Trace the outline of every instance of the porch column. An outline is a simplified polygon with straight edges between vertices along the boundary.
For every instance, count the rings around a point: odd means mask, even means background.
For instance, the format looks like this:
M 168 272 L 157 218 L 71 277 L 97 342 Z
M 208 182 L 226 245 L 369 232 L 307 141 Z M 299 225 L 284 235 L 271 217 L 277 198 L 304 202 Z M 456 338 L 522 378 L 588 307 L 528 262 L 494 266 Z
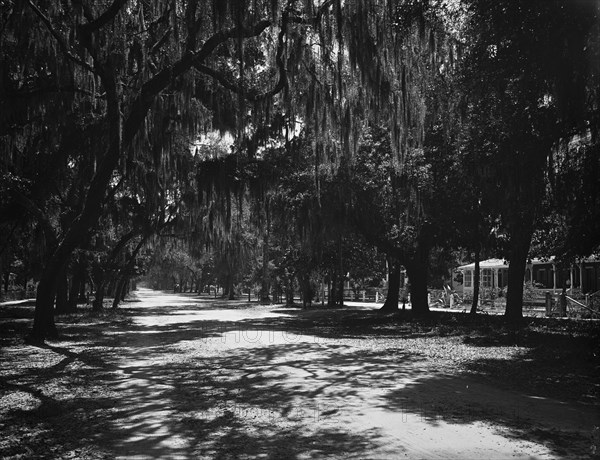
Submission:
M 584 291 L 584 285 L 583 281 L 584 279 L 584 275 L 583 262 L 581 262 L 579 263 L 580 281 L 580 288 L 583 293 Z
M 531 262 L 528 262 L 526 266 L 526 273 L 530 274 L 529 275 L 529 280 L 527 280 L 531 283 L 533 283 L 533 267 Z
M 574 283 L 574 271 L 573 273 L 574 267 L 572 263 L 570 267 L 570 273 L 569 271 L 570 277 L 570 285 L 569 292 L 572 296 L 573 293 Z
M 557 282 L 556 269 L 556 264 L 553 263 L 552 265 L 553 273 L 553 293 L 556 293 L 556 291 L 557 285 L 556 287 Z

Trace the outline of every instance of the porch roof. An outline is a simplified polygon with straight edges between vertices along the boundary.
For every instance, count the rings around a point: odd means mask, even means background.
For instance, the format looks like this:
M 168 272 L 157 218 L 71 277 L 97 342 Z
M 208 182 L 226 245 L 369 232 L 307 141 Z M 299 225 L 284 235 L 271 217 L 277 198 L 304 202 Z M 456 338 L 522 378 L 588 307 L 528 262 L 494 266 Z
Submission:
M 480 269 L 489 268 L 508 268 L 509 263 L 506 259 L 491 258 L 486 260 L 480 261 Z M 541 259 L 542 258 L 534 258 L 530 260 L 531 266 L 546 264 L 553 264 L 555 261 L 555 256 L 550 257 Z M 580 262 L 589 263 L 596 263 L 600 262 L 600 258 L 596 256 L 591 256 L 584 258 L 580 259 Z M 471 263 L 469 264 L 463 265 L 456 268 L 456 270 L 474 270 L 475 263 Z
M 489 268 L 508 268 L 508 262 L 503 259 L 492 258 L 486 260 L 480 261 L 480 269 Z M 475 262 L 457 267 L 457 270 L 474 270 L 475 266 Z

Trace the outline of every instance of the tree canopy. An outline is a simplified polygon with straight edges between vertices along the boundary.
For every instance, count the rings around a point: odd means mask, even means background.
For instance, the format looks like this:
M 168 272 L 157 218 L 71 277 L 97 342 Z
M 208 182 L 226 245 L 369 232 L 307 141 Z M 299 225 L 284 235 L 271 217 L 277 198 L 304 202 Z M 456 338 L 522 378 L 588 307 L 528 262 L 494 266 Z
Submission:
M 142 270 L 136 260 L 155 248 L 158 254 L 171 244 L 181 252 L 180 262 L 199 280 L 201 263 L 181 262 L 186 257 L 211 260 L 212 278 L 218 271 L 232 296 L 235 284 L 259 280 L 265 301 L 269 290 L 307 286 L 314 273 L 327 274 L 341 290 L 348 271 L 346 251 L 361 251 L 365 243 L 408 269 L 415 312 L 427 313 L 427 284 L 433 252 L 466 249 L 478 255 L 494 234 L 510 264 L 507 318 L 518 320 L 522 314 L 523 276 L 531 245 L 550 227 L 561 235 L 546 250 L 566 258 L 598 251 L 598 147 L 600 70 L 599 3 L 594 1 L 537 0 L 532 2 L 413 0 L 218 0 L 106 0 L 4 1 L 0 7 L 0 149 L 2 250 L 0 268 L 8 274 L 19 258 L 22 274 L 38 283 L 33 338 L 40 340 L 56 334 L 53 312 L 69 285 L 73 296 L 86 281 L 75 277 L 76 271 L 90 274 L 100 309 L 105 289 L 118 299 L 124 295 L 128 281 Z

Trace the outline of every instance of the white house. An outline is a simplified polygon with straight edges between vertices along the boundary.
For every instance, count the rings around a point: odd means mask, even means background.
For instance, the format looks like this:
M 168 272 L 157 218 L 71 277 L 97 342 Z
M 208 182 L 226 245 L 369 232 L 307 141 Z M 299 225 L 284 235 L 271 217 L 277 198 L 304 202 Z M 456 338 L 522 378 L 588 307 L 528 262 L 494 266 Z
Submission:
M 581 259 L 575 264 L 565 266 L 558 263 L 553 258 L 545 259 L 532 259 L 528 261 L 525 276 L 525 281 L 533 281 L 539 286 L 546 289 L 559 290 L 564 286 L 581 289 L 584 293 L 597 292 L 600 288 L 600 260 L 594 257 Z M 491 258 L 480 262 L 480 287 L 485 289 L 494 288 L 504 289 L 508 283 L 508 264 L 507 260 Z M 456 268 L 463 273 L 463 292 L 468 295 L 473 293 L 474 268 L 476 264 L 472 263 Z
M 508 276 L 508 264 L 506 260 L 492 258 L 480 262 L 480 287 L 485 288 L 503 288 L 507 286 Z M 470 264 L 462 265 L 456 269 L 463 273 L 463 293 L 473 295 L 475 262 Z

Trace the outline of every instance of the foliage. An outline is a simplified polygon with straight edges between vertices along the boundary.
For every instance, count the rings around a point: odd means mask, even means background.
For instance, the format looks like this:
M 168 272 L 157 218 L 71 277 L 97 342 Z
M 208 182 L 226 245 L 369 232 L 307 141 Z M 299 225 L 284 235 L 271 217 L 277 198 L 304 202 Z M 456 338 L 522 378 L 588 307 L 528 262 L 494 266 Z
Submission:
M 479 166 L 479 174 L 484 180 L 482 189 L 495 214 L 500 216 L 502 229 L 508 238 L 507 257 L 510 261 L 506 316 L 518 320 L 522 315 L 522 281 L 531 240 L 546 189 L 545 181 L 553 168 L 548 168 L 554 147 L 569 140 L 573 135 L 598 135 L 597 99 L 599 50 L 597 46 L 599 9 L 595 2 L 534 1 L 530 2 L 491 1 L 468 2 L 469 16 L 465 37 L 468 45 L 463 62 L 464 75 L 467 93 L 468 151 Z

